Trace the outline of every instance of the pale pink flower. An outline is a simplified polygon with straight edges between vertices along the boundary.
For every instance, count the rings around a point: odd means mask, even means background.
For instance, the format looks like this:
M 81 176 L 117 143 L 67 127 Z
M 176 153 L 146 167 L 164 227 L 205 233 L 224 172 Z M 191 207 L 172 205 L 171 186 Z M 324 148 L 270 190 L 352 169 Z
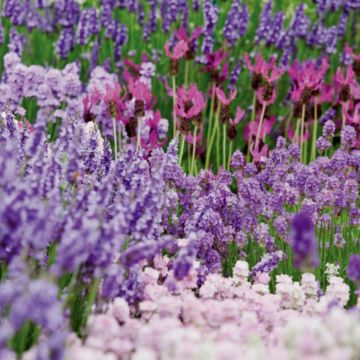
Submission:
M 167 42 L 164 47 L 166 54 L 170 60 L 175 61 L 179 60 L 181 58 L 185 55 L 189 48 L 189 47 L 186 41 L 182 40 L 180 40 L 175 46 L 172 53 L 170 51 L 170 42 Z
M 302 63 L 295 61 L 292 66 L 287 69 L 288 73 L 290 77 L 293 82 L 293 88 L 291 92 L 291 99 L 296 102 L 302 100 L 305 102 L 309 101 L 319 90 L 329 66 L 328 60 L 327 58 L 323 58 L 320 66 L 316 67 L 315 63 L 311 61 L 307 61 Z
M 260 162 L 265 159 L 267 158 L 268 151 L 268 147 L 265 143 L 259 151 L 260 144 L 259 146 L 259 143 L 256 149 L 254 148 L 255 146 L 253 143 L 252 146 L 250 148 L 250 152 L 253 158 L 253 161 L 256 162 Z
M 235 126 L 243 119 L 245 115 L 245 111 L 239 107 L 237 107 L 236 114 L 234 119 L 230 119 L 229 122 L 231 126 Z
M 196 135 L 196 142 L 198 145 L 201 141 L 203 134 L 203 126 L 201 126 L 200 125 L 199 130 Z M 193 133 L 189 132 L 185 137 L 186 142 L 189 144 L 193 145 L 194 143 L 194 138 Z
M 218 99 L 223 105 L 227 106 L 235 99 L 237 92 L 237 90 L 235 89 L 230 92 L 229 97 L 230 98 L 226 98 L 226 96 L 222 89 L 220 87 L 216 87 L 216 94 Z
M 202 33 L 203 32 L 202 27 L 198 27 L 195 29 L 194 30 L 190 36 L 187 35 L 185 28 L 181 27 L 181 28 L 176 31 L 175 30 L 175 35 L 178 40 L 181 40 L 187 43 L 190 48 L 190 44 L 198 38 Z
M 130 82 L 128 85 L 128 88 L 133 97 L 137 100 L 142 100 L 146 105 L 150 105 L 152 96 L 151 92 L 147 86 L 142 81 L 138 80 L 134 82 Z
M 276 92 L 274 88 L 271 89 L 271 94 L 269 98 L 267 95 L 266 86 L 267 85 L 259 87 L 259 88 L 256 93 L 258 101 L 260 102 L 260 104 L 268 106 L 275 102 L 276 98 Z
M 251 139 L 252 136 L 257 136 L 257 133 L 260 120 L 260 113 L 256 121 L 247 124 L 245 128 L 244 135 L 245 140 L 249 141 L 249 137 Z M 259 138 L 263 140 L 265 139 L 266 135 L 270 134 L 272 127 L 275 122 L 275 116 L 271 116 L 270 119 L 266 119 L 266 118 L 263 120 Z
M 199 115 L 205 107 L 206 105 L 203 95 L 198 89 L 195 84 L 191 84 L 188 90 L 186 90 L 185 84 L 177 90 L 175 108 L 177 116 L 182 117 L 180 118 L 190 119 L 194 117 Z

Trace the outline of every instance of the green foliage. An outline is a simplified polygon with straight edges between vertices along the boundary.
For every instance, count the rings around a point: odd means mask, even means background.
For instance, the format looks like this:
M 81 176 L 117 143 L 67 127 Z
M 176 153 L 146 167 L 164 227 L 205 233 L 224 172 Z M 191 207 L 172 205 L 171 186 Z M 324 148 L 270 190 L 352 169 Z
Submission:
M 17 355 L 20 360 L 22 354 L 28 350 L 34 345 L 35 345 L 39 336 L 41 331 L 38 325 L 31 321 L 26 321 L 23 325 L 19 331 L 17 331 L 10 341 L 9 346 Z

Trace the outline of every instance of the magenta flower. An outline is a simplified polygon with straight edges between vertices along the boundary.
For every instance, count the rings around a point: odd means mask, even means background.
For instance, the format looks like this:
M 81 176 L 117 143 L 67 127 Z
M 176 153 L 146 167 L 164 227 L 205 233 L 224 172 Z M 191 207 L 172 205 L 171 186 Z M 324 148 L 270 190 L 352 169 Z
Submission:
M 122 112 L 124 109 L 124 105 L 125 95 L 121 97 L 121 91 L 122 89 L 119 83 L 115 83 L 113 88 L 108 84 L 106 84 L 106 91 L 104 96 L 99 91 L 95 91 L 92 98 L 92 103 L 96 102 L 100 100 L 104 101 L 107 106 L 107 111 L 109 115 L 117 120 L 122 120 Z
M 225 52 L 222 48 L 210 54 L 207 54 L 206 57 L 206 66 L 205 68 L 207 72 L 211 73 L 219 68 L 222 62 L 224 61 L 228 54 L 228 52 Z
M 190 131 L 185 137 L 186 142 L 191 145 L 195 144 L 194 143 L 194 137 L 192 133 Z M 199 128 L 199 131 L 196 136 L 196 144 L 199 144 L 201 141 L 203 133 L 203 127 L 202 124 Z
M 166 54 L 170 60 L 174 61 L 178 61 L 180 59 L 185 55 L 189 48 L 187 42 L 183 40 L 180 40 L 175 46 L 173 50 L 173 53 L 170 52 L 170 42 L 168 41 L 165 45 L 164 47 Z
M 256 94 L 257 98 L 260 103 L 260 104 L 268 106 L 269 105 L 275 102 L 276 98 L 276 92 L 272 85 L 268 86 L 264 85 L 266 86 L 261 86 L 256 92 Z
M 198 89 L 195 84 L 191 84 L 187 91 L 184 85 L 177 90 L 176 102 L 175 107 L 177 116 L 181 118 L 187 119 L 191 119 L 199 115 L 205 107 L 206 105 L 203 95 Z
M 245 140 L 249 143 L 249 141 L 252 137 L 257 135 L 260 119 L 260 112 L 259 115 L 256 121 L 248 123 L 245 128 L 244 135 Z M 263 119 L 262 126 L 260 131 L 259 138 L 263 141 L 267 135 L 270 134 L 272 127 L 275 122 L 275 116 L 271 116 L 270 119 Z
M 223 50 L 224 49 L 219 49 L 213 53 L 209 54 L 206 55 L 206 64 L 204 68 L 204 71 L 208 73 L 217 85 L 221 84 L 223 82 L 227 79 L 229 70 L 229 66 L 228 61 L 224 62 L 223 66 L 221 68 L 221 64 L 224 61 L 228 54 L 228 53 Z
M 229 122 L 230 126 L 235 126 L 243 119 L 245 115 L 245 111 L 239 107 L 237 107 L 236 114 L 234 119 L 230 119 Z
M 353 71 L 351 65 L 347 66 L 345 77 L 342 71 L 339 67 L 334 77 L 334 84 L 336 89 L 338 93 L 338 98 L 339 102 L 343 104 L 351 100 L 352 97 L 356 99 L 360 99 L 360 85 L 357 83 L 354 71 Z
M 124 61 L 124 65 L 126 65 L 130 70 L 138 76 L 141 66 L 140 64 L 136 64 L 131 60 L 127 58 L 125 58 Z
M 95 116 L 93 115 L 91 110 L 93 105 L 96 104 L 99 99 L 97 96 L 93 96 L 87 95 L 82 99 L 83 107 L 83 116 L 84 122 L 88 122 L 93 121 Z
M 255 58 L 255 65 L 252 65 L 249 58 L 249 54 L 245 53 L 244 58 L 246 64 L 249 69 L 254 75 L 252 82 L 252 87 L 256 92 L 257 98 L 259 102 L 263 105 L 267 106 L 273 103 L 276 99 L 276 95 L 274 83 L 283 75 L 283 70 L 278 68 L 275 63 L 275 59 L 273 56 L 268 63 L 263 59 L 261 55 L 257 54 Z
M 283 69 L 281 69 L 277 68 L 274 62 L 272 60 L 265 68 L 262 74 L 262 75 L 266 82 L 272 84 L 276 81 L 282 76 L 284 72 Z
M 159 130 L 159 126 L 161 121 L 161 114 L 159 110 L 157 110 L 153 115 L 153 117 L 147 120 L 146 124 L 149 126 L 149 136 L 148 141 L 146 141 L 142 138 L 141 140 L 142 148 L 146 149 L 147 151 L 151 151 L 156 148 L 161 147 L 165 144 L 167 140 L 166 135 L 161 141 L 160 138 L 160 134 L 161 130 Z
M 297 61 L 294 62 L 292 66 L 288 68 L 288 73 L 293 82 L 293 88 L 291 92 L 291 99 L 295 102 L 300 102 L 305 104 L 309 102 L 314 96 L 319 94 L 325 75 L 328 69 L 329 65 L 327 58 L 323 58 L 320 66 L 316 67 L 315 63 L 311 61 L 308 61 L 301 64 Z
M 148 108 L 151 104 L 152 95 L 150 90 L 147 85 L 142 82 L 141 80 L 138 80 L 134 82 L 132 81 L 128 84 L 128 88 L 131 94 L 135 100 L 135 106 L 134 115 L 137 117 L 141 117 L 145 115 L 145 108 Z
M 353 114 L 351 115 L 350 115 L 348 110 L 346 109 L 345 108 L 344 113 L 346 117 L 347 122 L 355 126 L 360 126 L 360 103 L 357 103 L 354 108 L 353 110 Z
M 228 106 L 233 101 L 236 96 L 237 92 L 237 90 L 235 89 L 230 92 L 229 98 L 226 98 L 225 94 L 221 88 L 220 87 L 216 87 L 216 94 L 218 99 L 223 105 Z
M 236 137 L 237 132 L 236 130 L 236 126 L 243 118 L 245 114 L 245 111 L 239 107 L 237 107 L 236 114 L 234 119 L 229 118 L 229 124 L 230 126 L 227 131 L 227 135 L 230 140 L 234 140 Z
M 141 80 L 138 80 L 134 82 L 130 82 L 128 85 L 128 88 L 133 97 L 137 100 L 142 100 L 146 105 L 150 105 L 152 97 L 152 94 L 147 85 L 142 82 Z
M 176 31 L 175 34 L 175 35 L 178 40 L 182 40 L 186 42 L 189 45 L 199 37 L 202 33 L 203 32 L 202 27 L 197 27 L 189 37 L 187 34 L 185 28 L 182 27 Z
M 260 54 L 256 54 L 255 59 L 255 65 L 253 65 L 250 61 L 250 59 L 248 53 L 246 52 L 244 56 L 244 60 L 248 68 L 253 74 L 260 75 L 264 76 L 267 72 L 270 67 L 271 69 L 271 67 L 275 60 L 275 59 L 271 58 L 270 63 L 266 63 L 266 62 Z
M 283 73 L 283 70 L 277 68 L 275 63 L 275 59 L 276 58 L 272 57 L 269 62 L 266 62 L 260 54 L 255 55 L 255 64 L 253 65 L 250 61 L 248 53 L 245 53 L 244 60 L 248 68 L 253 74 L 252 87 L 256 92 L 262 85 L 264 79 L 267 85 L 267 86 L 273 88 L 273 83 L 281 77 Z
M 252 146 L 250 148 L 250 152 L 253 158 L 254 163 L 258 163 L 262 160 L 267 157 L 268 151 L 268 146 L 265 144 L 264 143 L 260 150 L 259 149 L 260 145 L 258 145 L 256 149 L 254 149 L 255 145 L 253 143 Z
M 327 102 L 332 102 L 335 92 L 334 87 L 328 84 L 321 84 L 319 94 L 316 99 L 317 103 L 320 104 Z
M 303 136 L 304 137 L 299 136 L 298 140 L 298 144 L 304 143 L 308 140 L 310 135 L 309 128 L 309 123 L 305 123 L 305 130 Z M 289 139 L 293 142 L 295 141 L 295 132 L 292 126 L 290 125 L 288 130 L 288 134 L 287 134 Z M 301 140 L 302 139 L 302 142 Z
M 352 68 L 355 74 L 359 77 L 360 75 L 360 54 L 355 54 L 352 48 L 347 44 L 345 44 L 345 54 L 353 60 Z

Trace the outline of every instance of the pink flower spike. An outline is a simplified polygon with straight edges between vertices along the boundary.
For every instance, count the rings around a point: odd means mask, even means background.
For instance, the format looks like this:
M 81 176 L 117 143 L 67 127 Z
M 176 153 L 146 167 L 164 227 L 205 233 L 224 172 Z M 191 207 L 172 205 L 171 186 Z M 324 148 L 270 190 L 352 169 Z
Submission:
M 99 100 L 103 100 L 106 104 L 108 107 L 108 112 L 110 116 L 114 116 L 115 114 L 109 112 L 115 110 L 116 114 L 116 120 L 121 120 L 122 114 L 122 112 L 124 108 L 124 104 L 123 102 L 125 98 L 125 94 L 122 98 L 120 95 L 122 89 L 119 83 L 115 83 L 113 88 L 108 84 L 106 84 L 106 90 L 105 95 L 101 95 L 96 89 L 95 91 L 92 102 L 95 101 Z M 112 105 L 110 104 L 115 105 L 115 108 L 109 106 Z M 112 110 L 109 109 L 112 108 Z
M 291 92 L 291 96 L 292 100 L 296 102 L 300 101 L 302 94 L 305 89 L 307 93 L 311 90 L 310 101 L 313 96 L 312 94 L 320 89 L 322 83 L 325 75 L 329 66 L 328 59 L 325 57 L 323 57 L 320 66 L 316 67 L 314 62 L 310 61 L 305 62 L 301 64 L 299 62 L 295 61 L 292 66 L 287 69 L 288 73 L 293 82 L 293 88 Z
M 260 134 L 260 139 L 264 140 L 266 136 L 266 135 L 270 134 L 272 127 L 275 122 L 275 116 L 271 116 L 270 120 L 264 119 L 263 121 L 261 130 L 259 136 Z M 250 135 L 255 136 L 257 135 L 260 117 L 260 112 L 259 115 L 256 121 L 251 123 L 248 123 L 245 129 L 244 136 L 244 138 L 248 141 Z
M 348 45 L 350 44 L 346 43 L 344 49 L 345 54 L 350 56 L 353 57 L 353 49 Z
M 331 85 L 327 84 L 322 84 L 320 90 L 320 94 L 317 98 L 317 103 L 320 104 L 327 102 L 332 102 L 334 95 L 335 92 L 333 87 Z
M 182 27 L 176 31 L 175 34 L 175 35 L 178 40 L 182 40 L 185 41 L 189 46 L 190 44 L 190 43 L 196 40 L 202 33 L 203 32 L 202 27 L 197 27 L 189 37 L 188 36 L 186 31 L 184 27 Z
M 229 54 L 226 52 L 221 48 L 220 49 L 214 52 L 215 53 L 207 54 L 206 57 L 206 62 L 205 71 L 209 72 L 207 73 L 212 73 L 213 71 L 218 70 L 218 69 L 220 65 L 227 56 Z
M 251 72 L 257 74 L 262 74 L 262 73 L 264 69 L 265 62 L 261 55 L 260 54 L 256 54 L 255 59 L 255 65 L 252 65 L 249 58 L 249 54 L 246 52 L 244 56 L 244 60 L 246 64 L 246 65 Z
M 174 61 L 178 60 L 184 56 L 188 50 L 189 49 L 188 45 L 184 40 L 180 40 L 175 46 L 172 54 L 170 51 L 170 42 L 167 42 L 164 47 L 165 49 L 166 54 L 169 58 L 170 59 Z
M 226 97 L 223 91 L 220 87 L 217 87 L 216 90 L 216 94 L 218 99 L 223 105 L 227 106 L 233 101 L 236 96 L 237 92 L 237 90 L 235 89 L 231 91 L 228 100 Z
M 275 122 L 275 116 L 271 116 L 269 120 L 265 119 L 263 121 L 261 132 L 261 138 L 264 139 L 266 135 L 270 134 L 272 127 Z
M 190 42 L 194 41 L 198 38 L 203 34 L 203 28 L 201 27 L 197 27 L 193 32 L 190 37 Z
M 283 75 L 284 71 L 281 69 L 276 68 L 276 66 L 272 66 L 267 68 L 266 72 L 263 73 L 263 76 L 268 83 L 273 83 L 276 81 Z
M 236 114 L 234 119 L 230 119 L 229 123 L 230 123 L 231 126 L 236 126 L 243 118 L 245 114 L 245 111 L 239 107 L 237 107 Z
M 161 114 L 159 110 L 157 110 L 154 114 L 152 118 L 147 121 L 147 124 L 151 127 L 157 127 L 160 122 L 161 118 Z
M 351 116 L 350 116 L 348 111 L 345 110 L 344 113 L 346 117 L 347 122 L 356 126 L 356 125 L 360 125 L 360 103 L 357 103 L 353 111 L 353 115 Z
M 289 130 L 288 128 L 288 133 L 287 135 L 289 139 L 293 142 L 294 142 L 295 138 L 295 133 L 293 128 L 290 124 Z M 305 131 L 303 137 L 303 142 L 307 141 L 309 138 L 310 133 L 309 132 L 309 125 L 307 124 L 305 124 Z M 299 144 L 301 140 L 299 135 L 298 143 L 299 141 Z
M 250 149 L 250 152 L 253 158 L 254 163 L 255 162 L 259 162 L 265 158 L 267 158 L 268 148 L 268 147 L 265 143 L 262 147 L 260 151 L 259 151 L 258 147 L 257 149 L 254 149 L 254 144 L 253 144 Z
M 263 105 L 269 106 L 270 105 L 275 102 L 276 98 L 276 92 L 274 88 L 272 91 L 271 98 L 266 100 L 264 100 L 263 95 L 264 97 L 264 92 L 263 87 L 261 87 L 256 91 L 258 101 Z
M 135 99 L 144 101 L 145 104 L 148 105 L 150 104 L 152 95 L 150 90 L 149 89 L 142 81 L 138 80 L 138 81 L 129 84 L 128 88 L 131 93 Z
M 124 66 L 125 65 L 131 69 L 137 74 L 139 73 L 141 66 L 142 65 L 136 64 L 131 60 L 127 58 L 125 58 L 124 62 Z
M 194 117 L 199 115 L 205 107 L 206 105 L 203 95 L 197 88 L 195 84 L 191 84 L 187 91 L 184 85 L 177 90 L 176 103 L 176 114 L 180 117 L 190 119 Z
M 194 137 L 192 133 L 188 133 L 185 137 L 186 142 L 191 145 L 195 144 L 194 143 Z M 196 142 L 197 144 L 201 142 L 202 137 L 203 133 L 203 128 L 201 125 L 198 134 L 197 132 L 196 138 Z
M 167 80 L 165 78 L 164 83 L 164 85 L 167 92 L 170 97 L 173 97 L 173 91 L 171 87 L 169 85 Z
M 355 82 L 356 80 L 355 75 L 353 71 L 351 66 L 349 65 L 346 70 L 346 74 L 344 77 L 342 70 L 339 68 L 338 68 L 334 77 L 334 81 L 335 85 L 338 89 L 344 86 L 348 85 L 350 86 L 354 80 Z

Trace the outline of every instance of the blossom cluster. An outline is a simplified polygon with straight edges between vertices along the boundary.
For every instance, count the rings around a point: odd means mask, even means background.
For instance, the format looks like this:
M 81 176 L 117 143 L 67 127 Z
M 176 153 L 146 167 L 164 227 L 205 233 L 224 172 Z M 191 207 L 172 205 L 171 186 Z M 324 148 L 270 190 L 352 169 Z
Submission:
M 320 294 L 319 285 L 313 274 L 304 273 L 300 282 L 293 281 L 288 275 L 277 275 L 276 280 L 276 290 L 273 294 L 269 292 L 269 276 L 265 272 L 252 283 L 248 281 L 249 271 L 248 262 L 238 261 L 235 265 L 233 278 L 225 278 L 218 274 L 211 274 L 199 289 L 196 282 L 198 264 L 194 264 L 192 272 L 181 281 L 176 281 L 174 269 L 168 270 L 169 257 L 156 256 L 152 267 L 143 263 L 139 278 L 145 296 L 136 306 L 130 305 L 122 298 L 115 298 L 103 312 L 91 315 L 85 330 L 86 337 L 84 343 L 72 334 L 68 339 L 68 347 L 65 358 L 114 360 L 126 358 L 137 359 L 185 359 L 199 359 L 206 357 L 213 359 L 233 359 L 234 353 L 241 354 L 244 359 L 268 358 L 275 359 L 292 357 L 302 359 L 325 357 L 331 359 L 354 359 L 360 355 L 358 339 L 360 335 L 359 311 L 346 312 L 342 307 L 349 297 L 349 288 L 335 272 L 328 272 L 329 286 L 324 294 Z M 24 358 L 28 360 L 33 359 L 36 349 L 26 353 Z M 198 290 L 198 295 L 194 295 L 194 290 Z
M 360 65 L 358 19 L 360 7 L 358 0 L 323 0 L 299 2 L 252 1 L 117 0 L 85 1 L 73 0 L 3 0 L 0 27 L 0 360 L 147 359 L 233 359 L 235 353 L 245 359 L 360 359 L 360 215 L 359 202 L 360 158 Z

